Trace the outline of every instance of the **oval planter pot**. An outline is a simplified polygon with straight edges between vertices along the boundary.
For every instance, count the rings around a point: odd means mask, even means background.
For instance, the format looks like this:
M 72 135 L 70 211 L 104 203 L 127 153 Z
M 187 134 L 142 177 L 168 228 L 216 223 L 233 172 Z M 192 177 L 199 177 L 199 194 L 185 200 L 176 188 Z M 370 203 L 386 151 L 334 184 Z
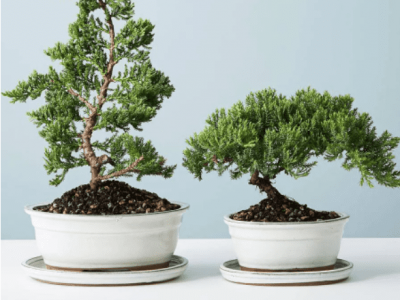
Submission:
M 141 214 L 96 216 L 80 215 L 55 214 L 33 210 L 33 207 L 42 205 L 25 206 L 25 210 L 31 217 L 35 232 L 37 244 L 45 263 L 49 267 L 73 269 L 116 269 L 120 268 L 127 269 L 152 269 L 168 264 L 176 248 L 183 213 L 190 207 L 186 203 L 173 202 L 182 208 L 170 211 Z
M 229 227 L 229 231 L 233 241 L 234 247 L 239 263 L 243 270 L 280 270 L 329 269 L 335 264 L 339 250 L 344 227 L 350 216 L 339 212 L 340 218 L 325 221 L 305 222 L 253 222 L 237 221 L 229 218 L 229 215 L 224 217 L 224 221 Z

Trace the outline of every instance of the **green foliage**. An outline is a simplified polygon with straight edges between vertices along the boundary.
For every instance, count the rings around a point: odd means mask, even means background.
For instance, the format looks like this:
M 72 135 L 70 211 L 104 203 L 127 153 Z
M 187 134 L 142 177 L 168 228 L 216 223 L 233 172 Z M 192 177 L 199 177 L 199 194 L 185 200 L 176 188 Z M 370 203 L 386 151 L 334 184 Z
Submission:
M 110 142 L 110 156 L 116 163 L 114 167 L 109 173 L 113 173 L 122 170 L 126 168 L 142 155 L 144 158 L 136 169 L 139 170 L 137 180 L 139 180 L 146 175 L 163 175 L 164 178 L 169 178 L 172 176 L 175 166 L 164 166 L 165 158 L 161 156 L 160 157 L 152 145 L 150 141 L 144 142 L 143 138 L 135 137 L 130 136 L 127 132 L 113 138 Z M 124 158 L 128 153 L 129 159 Z M 128 172 L 126 176 L 132 176 Z
M 184 150 L 184 166 L 201 181 L 203 170 L 207 172 L 216 171 L 220 174 L 229 169 L 232 179 L 236 179 L 247 173 L 253 174 L 257 169 L 263 176 L 274 178 L 282 171 L 295 178 L 307 176 L 317 162 L 310 159 L 323 155 L 327 161 L 344 158 L 343 167 L 347 170 L 358 168 L 361 174 L 361 185 L 365 182 L 372 187 L 371 180 L 375 179 L 380 184 L 391 187 L 400 187 L 400 171 L 396 171 L 392 150 L 398 146 L 400 138 L 391 136 L 386 130 L 380 137 L 376 132 L 376 128 L 372 126 L 372 118 L 366 113 L 360 113 L 352 107 L 353 98 L 348 95 L 331 96 L 328 92 L 319 94 L 315 89 L 309 89 L 296 91 L 296 95 L 289 98 L 277 94 L 274 89 L 266 89 L 247 96 L 245 103 L 239 102 L 233 105 L 228 111 L 224 109 L 216 110 L 206 121 L 207 125 L 203 131 L 186 140 L 190 147 Z
M 166 178 L 171 177 L 176 166 L 163 166 L 165 159 L 158 154 L 152 145 L 140 138 L 133 138 L 126 133 L 131 127 L 139 131 L 143 123 L 151 121 L 155 117 L 165 98 L 169 98 L 174 90 L 168 77 L 153 67 L 149 58 L 150 45 L 153 40 L 153 25 L 147 20 L 133 20 L 134 4 L 129 0 L 81 0 L 76 3 L 80 10 L 76 21 L 69 26 L 69 42 L 59 43 L 45 51 L 46 55 L 61 64 L 62 69 L 59 73 L 51 66 L 46 74 L 40 74 L 35 71 L 24 81 L 19 82 L 14 90 L 2 94 L 11 98 L 11 103 L 24 102 L 29 98 L 33 100 L 41 97 L 43 93 L 46 104 L 28 114 L 31 119 L 40 129 L 39 133 L 50 145 L 45 151 L 45 167 L 49 174 L 56 173 L 55 177 L 49 184 L 56 185 L 62 182 L 67 172 L 72 168 L 89 165 L 79 148 L 83 142 L 79 136 L 83 132 L 79 129 L 86 126 L 85 119 L 90 113 L 84 102 L 67 92 L 72 89 L 98 109 L 97 123 L 93 131 L 104 129 L 112 133 L 112 137 L 105 140 L 92 142 L 93 148 L 109 154 L 116 164 L 108 172 L 103 165 L 101 175 L 110 174 L 125 168 L 143 154 L 144 158 L 136 169 L 141 171 L 137 177 L 139 181 L 142 176 L 156 174 Z M 112 77 L 104 108 L 99 107 L 98 95 L 107 75 L 111 52 L 116 63 L 127 63 L 123 66 L 124 71 Z M 115 36 L 113 49 L 111 49 L 110 20 L 123 20 L 122 29 Z M 102 3 L 106 4 L 105 10 L 101 7 Z M 102 18 L 95 17 L 99 12 Z M 128 173 L 124 176 L 133 175 Z
M 145 122 L 149 122 L 156 114 L 158 109 L 160 109 L 164 97 L 169 97 L 175 89 L 169 83 L 169 79 L 162 73 L 152 68 L 149 62 L 145 62 L 144 64 L 135 66 L 129 69 L 125 65 L 125 71 L 122 75 L 121 72 L 114 80 L 122 83 L 116 87 L 112 95 L 108 95 L 108 100 L 115 102 L 112 107 L 102 113 L 101 118 L 94 129 L 100 129 L 104 128 L 108 131 L 114 132 L 120 129 L 127 131 L 130 125 L 137 130 L 141 130 L 140 125 Z

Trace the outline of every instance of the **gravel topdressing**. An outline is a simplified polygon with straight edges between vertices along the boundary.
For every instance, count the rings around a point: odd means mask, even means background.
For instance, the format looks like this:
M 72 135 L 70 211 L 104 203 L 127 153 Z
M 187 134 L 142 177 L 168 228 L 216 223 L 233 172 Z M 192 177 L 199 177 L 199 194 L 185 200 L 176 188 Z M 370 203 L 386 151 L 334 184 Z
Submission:
M 258 204 L 252 206 L 248 209 L 235 213 L 230 216 L 231 219 L 240 221 L 261 222 L 304 222 L 326 220 L 339 218 L 340 216 L 334 211 L 329 212 L 327 211 L 318 211 L 308 208 L 307 205 L 302 205 L 295 201 L 290 200 L 285 197 L 282 201 L 271 200 L 267 198 L 263 200 Z
M 179 209 L 181 205 L 170 203 L 167 199 L 159 197 L 157 194 L 141 189 L 137 189 L 132 187 L 126 183 L 118 181 L 113 180 L 100 183 L 97 190 L 91 190 L 89 184 L 79 186 L 65 193 L 59 198 L 55 199 L 51 204 L 35 207 L 34 210 L 45 212 L 63 214 L 103 215 L 136 214 L 140 214 L 156 212 L 161 212 Z

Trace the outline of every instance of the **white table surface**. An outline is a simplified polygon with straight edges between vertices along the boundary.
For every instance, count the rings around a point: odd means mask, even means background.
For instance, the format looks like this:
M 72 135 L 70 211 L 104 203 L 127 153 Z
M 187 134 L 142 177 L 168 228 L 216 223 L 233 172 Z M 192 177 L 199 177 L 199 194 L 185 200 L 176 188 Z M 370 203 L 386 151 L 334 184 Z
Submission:
M 40 254 L 34 240 L 8 240 L 2 241 L 1 258 L 1 300 L 66 299 L 70 300 L 115 299 L 191 299 L 239 299 L 243 300 L 256 299 L 317 299 L 321 300 L 332 299 L 373 299 L 377 300 L 390 299 L 400 299 L 400 239 L 371 239 L 343 239 L 342 245 L 339 257 L 353 262 L 355 266 L 349 280 L 338 284 L 321 286 L 286 287 L 249 286 L 232 283 L 223 279 L 219 270 L 219 266 L 222 262 L 235 258 L 231 241 L 227 239 L 180 239 L 175 253 L 189 259 L 189 265 L 185 273 L 179 278 L 173 281 L 154 285 L 113 287 L 83 287 L 63 286 L 41 283 L 27 276 L 20 265 L 22 261 Z

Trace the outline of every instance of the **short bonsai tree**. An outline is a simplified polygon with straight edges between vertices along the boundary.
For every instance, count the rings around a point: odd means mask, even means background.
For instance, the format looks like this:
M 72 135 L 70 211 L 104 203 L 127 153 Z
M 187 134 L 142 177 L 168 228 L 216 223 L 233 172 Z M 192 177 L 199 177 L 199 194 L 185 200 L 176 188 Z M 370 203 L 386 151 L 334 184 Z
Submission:
M 136 174 L 138 180 L 147 175 L 157 175 L 167 178 L 171 177 L 176 166 L 165 165 L 166 159 L 158 154 L 150 141 L 145 142 L 143 138 L 134 137 L 129 134 L 131 128 L 141 131 L 142 124 L 150 121 L 155 117 L 165 98 L 169 98 L 174 90 L 168 77 L 153 67 L 149 58 L 149 51 L 153 38 L 154 25 L 143 19 L 133 20 L 134 4 L 129 0 L 81 0 L 76 3 L 80 10 L 76 21 L 69 26 L 70 39 L 66 44 L 58 43 L 44 52 L 48 56 L 62 65 L 60 72 L 50 65 L 47 75 L 33 71 L 28 80 L 19 82 L 14 90 L 2 94 L 11 98 L 13 103 L 37 99 L 43 94 L 46 104 L 28 114 L 40 130 L 39 134 L 48 142 L 49 146 L 45 151 L 45 168 L 49 174 L 56 174 L 49 184 L 57 186 L 61 183 L 69 170 L 76 167 L 89 166 L 91 172 L 90 189 L 95 192 L 104 180 Z M 110 135 L 104 140 L 94 140 L 94 134 L 99 131 L 106 131 Z M 115 19 L 123 22 L 121 30 L 117 33 L 114 27 Z M 121 73 L 114 69 L 121 64 Z M 69 196 L 74 197 L 76 190 Z M 93 195 L 92 202 L 97 201 Z
M 230 217 L 237 220 L 272 221 L 306 221 L 339 217 L 336 213 L 320 212 L 313 211 L 281 194 L 273 185 L 273 180 L 281 173 L 297 178 L 307 176 L 317 163 L 311 159 L 321 156 L 330 161 L 345 157 L 342 166 L 347 170 L 358 168 L 361 174 L 361 186 L 365 181 L 371 188 L 373 178 L 380 184 L 390 187 L 400 187 L 400 171 L 395 170 L 394 156 L 391 151 L 398 146 L 400 138 L 391 136 L 386 130 L 379 137 L 368 113 L 360 113 L 352 107 L 353 98 L 348 95 L 331 96 L 328 92 L 320 94 L 315 89 L 309 89 L 296 91 L 296 95 L 288 98 L 279 94 L 273 89 L 266 89 L 247 96 L 245 103 L 239 102 L 233 105 L 228 111 L 224 109 L 216 110 L 206 121 L 207 125 L 203 131 L 186 140 L 190 147 L 184 151 L 184 166 L 201 181 L 203 172 L 217 171 L 219 175 L 229 170 L 232 179 L 237 179 L 246 174 L 250 174 L 249 184 L 254 185 L 262 192 L 266 193 L 268 197 L 257 206 L 252 206 L 250 210 L 237 213 Z

